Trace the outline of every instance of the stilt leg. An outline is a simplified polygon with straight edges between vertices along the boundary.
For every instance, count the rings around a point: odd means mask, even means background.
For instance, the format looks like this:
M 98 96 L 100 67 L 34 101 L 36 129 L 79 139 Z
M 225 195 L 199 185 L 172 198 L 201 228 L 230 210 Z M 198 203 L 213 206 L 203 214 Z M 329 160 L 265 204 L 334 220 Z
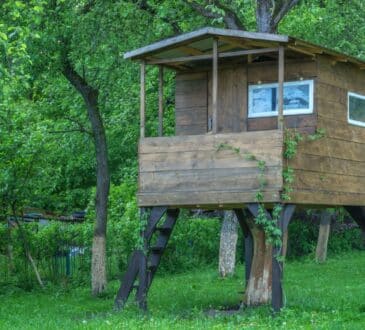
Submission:
M 249 215 L 241 209 L 234 209 L 237 218 L 244 236 L 245 256 L 245 284 L 246 288 L 250 275 L 252 263 L 253 253 L 253 240 L 252 235 L 248 226 L 245 220 L 245 218 Z
M 273 248 L 272 269 L 272 307 L 274 312 L 278 312 L 284 305 L 282 281 L 283 279 L 283 262 L 281 258 L 283 255 L 282 246 Z M 283 234 L 286 231 L 295 209 L 295 205 L 284 205 L 282 212 L 277 224 Z
M 347 211 L 351 216 L 356 223 L 357 223 L 361 230 L 362 234 L 363 247 L 365 250 L 365 206 L 345 206 L 345 208 Z

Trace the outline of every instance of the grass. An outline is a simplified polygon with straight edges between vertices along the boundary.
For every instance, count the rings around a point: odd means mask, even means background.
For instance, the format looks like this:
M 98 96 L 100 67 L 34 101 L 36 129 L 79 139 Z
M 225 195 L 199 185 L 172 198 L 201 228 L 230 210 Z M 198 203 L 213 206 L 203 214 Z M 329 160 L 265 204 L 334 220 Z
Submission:
M 238 267 L 237 272 L 238 276 L 223 280 L 218 278 L 216 270 L 212 267 L 180 275 L 160 276 L 156 278 L 149 294 L 149 312 L 145 314 L 139 313 L 132 299 L 123 312 L 113 312 L 113 299 L 118 286 L 117 282 L 112 282 L 104 298 L 90 298 L 89 289 L 84 287 L 68 289 L 50 288 L 44 291 L 27 292 L 14 290 L 0 295 L 0 329 L 205 329 L 241 329 L 365 329 L 365 252 L 354 252 L 329 259 L 324 265 L 318 265 L 311 260 L 287 263 L 285 271 L 285 289 L 287 297 L 287 304 L 285 309 L 275 318 L 267 306 L 245 310 L 234 315 L 219 314 L 215 316 L 209 316 L 206 311 L 210 309 L 219 309 L 226 306 L 233 306 L 238 304 L 243 286 L 243 267 Z

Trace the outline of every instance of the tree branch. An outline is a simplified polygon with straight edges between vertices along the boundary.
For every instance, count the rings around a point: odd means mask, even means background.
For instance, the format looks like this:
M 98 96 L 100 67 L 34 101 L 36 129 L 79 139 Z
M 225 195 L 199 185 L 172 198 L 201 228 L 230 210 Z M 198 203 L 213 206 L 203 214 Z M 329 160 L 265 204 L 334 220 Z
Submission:
M 158 13 L 156 9 L 154 8 L 149 4 L 148 4 L 147 0 L 143 0 L 139 2 L 138 8 L 147 12 L 152 16 L 157 16 Z M 162 21 L 170 25 L 172 28 L 175 34 L 179 34 L 183 32 L 182 31 L 179 26 L 178 24 L 179 23 L 174 20 L 170 20 L 169 18 L 163 17 L 159 17 Z
M 213 1 L 213 4 L 218 8 L 224 11 L 224 15 L 223 17 L 217 13 L 215 13 L 208 9 L 204 6 L 200 4 L 196 1 L 185 0 L 185 4 L 186 3 L 196 11 L 206 18 L 215 19 L 222 18 L 227 28 L 231 29 L 240 30 L 246 30 L 243 24 L 240 20 L 237 15 L 232 9 L 218 1 Z
M 284 17 L 292 8 L 298 4 L 300 0 L 286 0 L 281 7 L 277 14 L 272 19 L 272 25 L 276 27 L 277 27 L 280 22 Z

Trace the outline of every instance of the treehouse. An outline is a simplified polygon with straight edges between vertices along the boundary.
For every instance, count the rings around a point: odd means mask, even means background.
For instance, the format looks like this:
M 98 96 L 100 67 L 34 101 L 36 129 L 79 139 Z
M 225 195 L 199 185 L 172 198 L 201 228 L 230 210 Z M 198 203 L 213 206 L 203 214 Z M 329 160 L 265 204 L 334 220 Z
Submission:
M 152 208 L 146 228 L 142 233 L 148 254 L 136 251 L 132 258 L 116 300 L 117 305 L 123 305 L 133 287 L 134 280 L 138 277 L 137 296 L 141 306 L 145 306 L 145 297 L 178 214 L 179 208 L 222 209 L 234 209 L 246 237 L 246 284 L 256 286 L 248 281 L 253 247 L 249 225 L 245 218 L 246 209 L 253 217 L 258 215 L 260 205 L 265 205 L 267 217 L 275 221 L 270 211 L 276 204 L 283 206 L 276 225 L 284 232 L 296 206 L 346 206 L 353 216 L 363 225 L 362 207 L 365 202 L 365 63 L 355 58 L 288 36 L 211 28 L 204 28 L 199 30 L 157 42 L 125 54 L 124 58 L 141 62 L 141 88 L 138 203 L 141 208 Z M 145 123 L 146 97 L 145 79 L 146 65 L 159 66 L 159 100 L 158 105 L 159 137 L 146 136 Z M 163 96 L 164 70 L 175 70 L 175 136 L 163 136 L 164 101 Z M 272 301 L 275 311 L 282 307 L 281 269 L 280 262 L 273 258 L 272 267 Z M 154 232 L 158 232 L 157 245 L 153 248 L 148 245 Z M 164 212 L 167 218 L 162 226 L 157 225 Z

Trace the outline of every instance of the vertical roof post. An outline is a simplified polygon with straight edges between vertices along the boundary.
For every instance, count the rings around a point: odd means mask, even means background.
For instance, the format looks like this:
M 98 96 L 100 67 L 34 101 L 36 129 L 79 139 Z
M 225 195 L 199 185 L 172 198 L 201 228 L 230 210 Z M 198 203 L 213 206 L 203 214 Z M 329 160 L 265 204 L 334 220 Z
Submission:
M 279 49 L 278 54 L 279 52 L 278 61 L 278 129 L 283 130 L 284 126 L 284 117 L 283 113 L 284 109 L 284 47 L 280 45 Z
M 217 107 L 218 89 L 218 41 L 215 37 L 213 40 L 213 46 L 212 53 L 213 57 L 212 62 L 212 129 L 214 135 L 218 132 L 218 111 Z
M 142 61 L 140 67 L 140 137 L 143 138 L 145 137 L 145 118 L 146 98 L 146 90 L 145 86 L 146 86 L 145 82 L 146 70 L 146 66 L 145 61 Z
M 161 136 L 163 135 L 163 115 L 164 111 L 163 106 L 163 87 L 164 70 L 162 65 L 160 65 L 159 68 L 159 85 L 158 104 L 158 116 L 159 120 L 158 135 Z

